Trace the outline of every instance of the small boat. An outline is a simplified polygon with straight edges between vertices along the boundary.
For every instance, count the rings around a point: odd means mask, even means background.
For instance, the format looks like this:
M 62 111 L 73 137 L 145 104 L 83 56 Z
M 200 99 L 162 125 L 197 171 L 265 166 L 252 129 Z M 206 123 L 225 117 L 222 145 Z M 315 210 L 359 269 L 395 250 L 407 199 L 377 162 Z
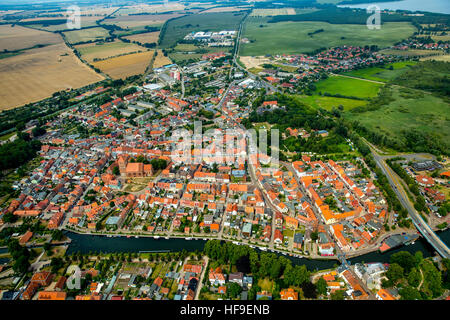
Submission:
M 154 239 L 159 239 L 161 237 L 158 236 L 154 236 Z
M 267 248 L 265 247 L 260 247 L 260 250 L 267 251 Z M 273 252 L 272 249 L 271 251 Z
M 207 239 L 208 238 L 204 238 L 202 239 L 206 241 Z
M 164 238 L 167 240 L 170 238 L 167 236 Z
M 186 237 L 185 240 L 192 240 L 192 238 L 190 237 Z
M 125 237 L 129 238 L 132 236 L 128 235 Z
M 135 236 L 135 238 L 140 238 L 137 236 Z

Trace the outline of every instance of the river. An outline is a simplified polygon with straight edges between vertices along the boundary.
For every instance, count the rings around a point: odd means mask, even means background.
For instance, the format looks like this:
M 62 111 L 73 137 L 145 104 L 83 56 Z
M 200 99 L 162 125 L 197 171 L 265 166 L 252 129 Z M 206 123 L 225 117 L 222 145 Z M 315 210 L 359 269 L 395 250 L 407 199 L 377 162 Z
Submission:
M 398 10 L 421 11 L 425 11 L 429 12 L 438 13 L 450 14 L 450 5 L 449 0 L 430 0 L 426 1 L 420 0 L 404 0 L 400 1 L 378 2 L 368 3 L 364 3 L 351 5 L 347 4 L 337 6 L 340 7 L 359 8 L 366 9 L 370 5 L 377 5 L 381 9 Z
M 206 241 L 199 239 L 186 240 L 183 238 L 170 239 L 145 237 L 136 238 L 132 237 L 128 238 L 124 236 L 112 237 L 93 235 L 79 234 L 71 232 L 66 232 L 67 236 L 72 239 L 66 254 L 70 254 L 76 252 L 87 253 L 91 251 L 107 253 L 116 252 L 149 252 L 180 251 L 184 249 L 187 251 L 203 250 Z M 397 248 L 384 253 L 383 254 L 377 251 L 353 258 L 348 260 L 353 264 L 359 262 L 380 262 L 387 263 L 391 255 L 399 251 L 408 251 L 413 254 L 418 251 L 422 251 L 424 257 L 434 256 L 434 250 L 423 238 L 419 238 L 415 243 Z M 321 270 L 331 268 L 336 264 L 339 264 L 337 260 L 324 260 L 301 258 L 286 256 L 295 264 L 300 265 L 304 265 L 310 270 Z M 438 233 L 442 240 L 448 245 L 450 242 L 450 228 L 448 230 Z

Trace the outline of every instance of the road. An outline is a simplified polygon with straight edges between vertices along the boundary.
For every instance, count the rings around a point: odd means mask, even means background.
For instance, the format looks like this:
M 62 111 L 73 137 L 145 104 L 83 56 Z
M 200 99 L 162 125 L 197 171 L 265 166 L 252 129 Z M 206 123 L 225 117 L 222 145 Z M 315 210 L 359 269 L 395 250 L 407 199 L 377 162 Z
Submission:
M 195 299 L 193 300 L 199 300 L 199 296 L 202 288 L 203 286 L 203 280 L 205 275 L 207 271 L 207 269 L 206 271 L 209 262 L 209 258 L 210 257 L 206 256 L 204 257 L 205 261 L 201 276 L 200 276 L 197 289 L 196 288 Z
M 407 195 L 404 189 L 400 179 L 386 163 L 382 156 L 378 155 L 373 145 L 366 140 L 365 140 L 371 151 L 375 161 L 387 178 L 390 184 L 404 208 L 407 210 L 415 226 L 423 236 L 443 258 L 450 258 L 450 250 L 448 247 L 434 232 L 415 209 L 414 206 Z
M 249 72 L 239 64 L 236 60 L 239 55 L 240 43 L 240 39 L 243 27 L 248 16 L 248 14 L 242 21 L 239 27 L 239 30 L 238 35 L 236 39 L 236 46 L 235 51 L 233 57 L 233 64 L 231 68 L 230 69 L 230 79 L 231 77 L 231 73 L 235 66 L 236 67 L 243 72 L 247 72 L 249 77 L 253 80 L 258 80 L 263 87 L 267 90 L 273 92 L 279 92 L 279 90 L 274 86 L 266 81 L 262 79 L 258 76 Z

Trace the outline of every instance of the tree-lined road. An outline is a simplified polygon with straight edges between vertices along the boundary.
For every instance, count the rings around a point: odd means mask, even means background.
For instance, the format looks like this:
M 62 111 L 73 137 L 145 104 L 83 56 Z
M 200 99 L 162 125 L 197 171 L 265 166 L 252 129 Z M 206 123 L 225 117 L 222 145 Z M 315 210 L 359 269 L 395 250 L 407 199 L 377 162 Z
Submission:
M 374 147 L 370 143 L 365 140 L 373 155 L 375 161 L 387 178 L 390 184 L 404 208 L 407 210 L 415 226 L 423 236 L 443 258 L 450 258 L 450 250 L 448 247 L 434 232 L 415 209 L 408 197 L 399 178 L 391 168 L 387 165 L 382 156 L 378 155 Z

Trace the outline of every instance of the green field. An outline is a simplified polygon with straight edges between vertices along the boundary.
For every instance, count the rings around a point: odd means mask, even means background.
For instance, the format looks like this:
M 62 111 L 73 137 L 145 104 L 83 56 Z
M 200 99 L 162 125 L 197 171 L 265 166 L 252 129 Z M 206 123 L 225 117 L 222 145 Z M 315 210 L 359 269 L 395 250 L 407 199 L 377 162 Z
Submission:
M 300 96 L 300 101 L 301 101 L 317 109 L 321 108 L 330 111 L 334 108 L 338 108 L 341 104 L 343 107 L 343 111 L 348 111 L 356 107 L 365 105 L 367 101 L 361 100 L 350 99 L 315 95 L 311 96 Z
M 416 28 L 407 22 L 399 22 L 385 23 L 380 30 L 369 30 L 366 25 L 346 24 L 331 24 L 324 22 L 288 22 L 268 23 L 268 18 L 253 17 L 247 19 L 243 36 L 253 42 L 247 44 L 243 44 L 241 48 L 241 55 L 246 56 L 257 56 L 269 54 L 285 54 L 308 53 L 321 48 L 334 47 L 344 45 L 362 46 L 369 45 L 377 45 L 381 47 L 389 46 L 412 35 Z M 325 30 L 310 36 L 307 34 L 321 29 Z
M 316 93 L 327 93 L 335 95 L 338 94 L 348 97 L 369 98 L 376 96 L 382 84 L 380 84 L 368 81 L 350 78 L 339 76 L 332 76 L 324 80 L 320 81 L 316 83 Z
M 244 16 L 243 13 L 224 12 L 222 13 L 214 13 L 194 14 L 185 16 L 172 20 L 167 23 L 165 32 L 161 42 L 162 48 L 167 48 L 175 45 L 178 41 L 183 39 L 189 32 L 204 31 L 238 30 L 239 24 Z
M 173 49 L 173 51 L 169 51 L 168 55 L 170 59 L 176 63 L 192 59 L 196 60 L 200 60 L 203 55 L 208 53 L 219 52 L 228 52 L 232 47 L 214 47 L 198 46 L 191 44 L 177 44 Z
M 437 136 L 449 147 L 450 143 L 450 105 L 440 98 L 418 90 L 395 87 L 392 90 L 394 101 L 384 106 L 377 110 L 360 113 L 356 113 L 348 112 L 344 113 L 345 118 L 352 120 L 357 120 L 370 130 L 395 138 L 402 140 L 401 131 L 414 129 Z
M 103 40 L 109 36 L 108 32 L 107 30 L 100 27 L 96 27 L 98 28 L 94 28 L 82 29 L 74 31 L 64 32 L 67 42 L 73 44 L 77 43 L 90 41 Z
M 408 67 L 417 64 L 413 61 L 404 61 L 402 62 L 397 62 L 389 64 L 382 68 L 380 67 L 374 67 L 355 70 L 343 74 L 346 75 L 366 79 L 383 82 L 387 82 L 393 79 L 408 69 Z M 392 66 L 393 70 L 388 70 Z

